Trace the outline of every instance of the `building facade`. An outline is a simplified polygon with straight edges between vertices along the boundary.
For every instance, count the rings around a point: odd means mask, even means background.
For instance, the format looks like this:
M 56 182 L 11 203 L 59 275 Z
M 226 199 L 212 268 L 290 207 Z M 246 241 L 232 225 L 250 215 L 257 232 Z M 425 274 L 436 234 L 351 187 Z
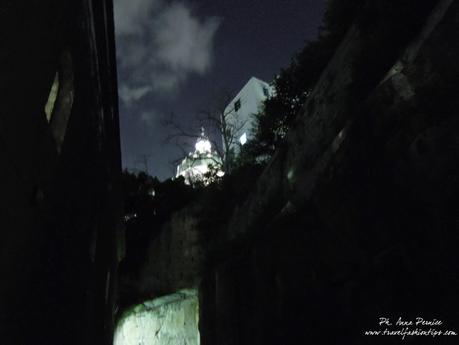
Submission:
M 267 83 L 255 77 L 249 78 L 249 80 L 233 99 L 226 107 L 223 115 L 233 138 L 231 143 L 226 151 L 231 151 L 237 155 L 240 149 L 240 147 L 247 143 L 252 137 L 255 123 L 255 119 L 254 115 L 260 111 L 263 102 L 274 94 L 274 88 Z M 227 155 L 229 152 L 225 152 Z

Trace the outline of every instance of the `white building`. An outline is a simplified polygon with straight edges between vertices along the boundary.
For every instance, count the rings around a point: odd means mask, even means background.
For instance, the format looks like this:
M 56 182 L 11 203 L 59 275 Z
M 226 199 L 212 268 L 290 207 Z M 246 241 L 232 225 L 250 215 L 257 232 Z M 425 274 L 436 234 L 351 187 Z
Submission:
M 273 95 L 275 89 L 267 83 L 253 76 L 226 107 L 224 113 L 227 123 L 232 132 L 234 140 L 228 149 L 237 154 L 239 151 L 240 145 L 244 145 L 247 141 L 251 139 L 255 123 L 255 119 L 254 114 L 258 113 L 264 100 Z
M 210 141 L 202 129 L 201 135 L 198 139 L 195 145 L 195 151 L 188 154 L 177 167 L 176 177 L 183 176 L 186 184 L 191 185 L 195 184 L 197 182 L 202 182 L 206 185 L 211 182 L 205 175 L 210 172 L 211 169 L 217 170 L 216 175 L 220 177 L 224 175 L 223 171 L 221 170 L 222 166 L 222 162 L 220 157 L 216 151 L 212 151 L 212 146 Z

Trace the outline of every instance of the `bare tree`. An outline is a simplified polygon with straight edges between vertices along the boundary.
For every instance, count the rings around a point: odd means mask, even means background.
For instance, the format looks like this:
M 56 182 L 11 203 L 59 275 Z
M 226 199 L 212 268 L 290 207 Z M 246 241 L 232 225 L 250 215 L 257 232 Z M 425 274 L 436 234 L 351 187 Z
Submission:
M 136 159 L 135 163 L 140 165 L 144 167 L 143 171 L 147 174 L 149 174 L 149 159 L 150 159 L 152 155 L 150 154 L 141 154 L 143 155 L 139 155 L 137 161 Z
M 198 130 L 198 121 L 200 125 L 202 125 L 197 116 L 193 119 L 192 124 L 186 127 L 174 113 L 170 113 L 169 117 L 162 119 L 162 125 L 166 127 L 167 134 L 165 140 L 166 142 L 175 144 L 181 150 L 181 155 L 175 159 L 169 162 L 175 176 L 177 172 L 177 166 L 186 158 L 189 167 L 198 166 L 202 163 L 201 159 L 203 158 L 201 154 L 197 155 L 191 153 L 189 147 L 191 146 L 190 139 L 196 139 L 202 137 L 202 130 Z M 210 138 L 206 136 L 211 143 L 214 149 L 212 155 L 206 157 L 204 158 L 211 161 L 208 166 L 209 171 L 207 176 L 202 176 L 203 181 L 190 177 L 188 183 L 194 186 L 200 186 L 204 181 L 211 182 L 217 179 L 217 176 L 212 176 L 212 174 L 221 171 L 222 167 L 222 152 L 216 140 Z
M 242 120 L 237 117 L 235 103 L 229 104 L 233 98 L 231 93 L 227 91 L 219 91 L 212 97 L 208 105 L 204 108 L 198 111 L 194 119 L 194 123 L 193 128 L 205 127 L 209 135 L 209 139 L 221 160 L 224 172 L 230 172 L 234 159 L 233 147 L 237 142 L 238 135 L 240 131 L 246 124 L 246 120 Z M 187 129 L 182 125 L 175 114 L 171 114 L 168 118 L 163 120 L 163 125 L 168 128 L 168 134 L 166 138 L 167 142 L 172 142 L 182 149 L 186 155 L 185 151 L 183 148 L 187 146 L 186 139 L 200 137 L 200 131 Z
M 221 91 L 213 97 L 211 102 L 207 108 L 200 111 L 199 113 L 199 117 L 203 123 L 207 123 L 211 129 L 215 130 L 222 140 L 222 152 L 221 156 L 223 164 L 224 170 L 228 172 L 231 171 L 233 160 L 234 162 L 234 153 L 232 149 L 237 142 L 238 135 L 241 130 L 246 124 L 247 120 L 241 120 L 237 115 L 234 102 L 230 104 L 233 98 L 232 93 L 225 91 Z

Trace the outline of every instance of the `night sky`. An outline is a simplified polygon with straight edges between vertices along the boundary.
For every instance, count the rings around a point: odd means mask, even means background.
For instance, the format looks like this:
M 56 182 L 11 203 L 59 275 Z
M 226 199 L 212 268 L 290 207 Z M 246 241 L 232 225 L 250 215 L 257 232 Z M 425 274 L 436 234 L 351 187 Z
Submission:
M 198 111 L 209 106 L 211 97 L 220 90 L 239 91 L 252 75 L 269 83 L 282 67 L 287 67 L 291 58 L 308 40 L 315 39 L 320 25 L 325 0 L 198 0 L 178 1 L 148 0 L 114 0 L 119 84 L 122 157 L 124 167 L 134 171 L 145 169 L 141 159 L 141 155 L 149 155 L 148 168 L 150 174 L 163 179 L 173 176 L 173 161 L 181 156 L 182 151 L 173 144 L 165 141 L 168 131 L 163 124 L 163 119 L 174 113 L 187 130 L 199 133 L 195 120 Z

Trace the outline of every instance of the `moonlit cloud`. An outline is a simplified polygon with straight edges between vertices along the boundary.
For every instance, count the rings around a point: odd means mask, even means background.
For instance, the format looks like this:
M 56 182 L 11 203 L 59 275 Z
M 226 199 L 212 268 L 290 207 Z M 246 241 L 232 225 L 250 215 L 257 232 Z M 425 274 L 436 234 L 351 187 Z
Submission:
M 115 0 L 115 21 L 117 40 L 118 59 L 120 72 L 120 98 L 127 105 L 144 97 L 151 92 L 155 92 L 155 96 L 167 96 L 174 93 L 194 74 L 202 75 L 208 72 L 212 64 L 213 53 L 215 36 L 219 26 L 219 21 L 216 17 L 206 18 L 199 18 L 186 3 L 180 2 L 166 3 L 160 0 Z
M 137 35 L 141 34 L 153 11 L 158 9 L 161 4 L 160 0 L 115 0 L 114 3 L 115 30 L 117 35 Z
M 120 86 L 119 91 L 119 95 L 122 101 L 127 105 L 131 104 L 131 102 L 139 100 L 149 92 L 151 91 L 151 87 L 149 86 L 143 86 L 136 88 L 134 87 L 132 88 L 124 84 Z
M 181 71 L 191 71 L 199 73 L 203 73 L 208 70 L 211 62 L 211 54 L 214 36 L 219 24 L 218 20 L 214 18 L 201 22 L 191 14 L 190 10 L 181 3 L 177 3 L 170 6 L 162 13 L 155 24 L 154 35 L 154 39 L 155 45 L 158 50 L 157 57 L 158 61 L 172 70 Z

